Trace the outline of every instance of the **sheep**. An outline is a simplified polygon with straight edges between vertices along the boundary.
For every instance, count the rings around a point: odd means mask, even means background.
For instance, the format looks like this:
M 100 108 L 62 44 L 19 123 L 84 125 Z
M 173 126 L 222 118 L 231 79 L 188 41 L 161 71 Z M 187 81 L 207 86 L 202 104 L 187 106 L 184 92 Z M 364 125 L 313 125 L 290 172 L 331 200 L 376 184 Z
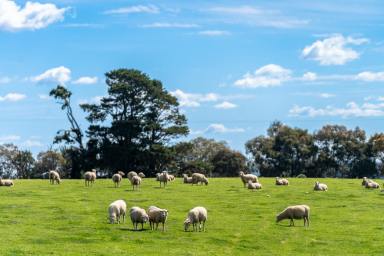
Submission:
M 371 188 L 376 189 L 376 188 L 380 189 L 380 185 L 377 183 L 371 180 L 367 182 L 366 181 L 365 188 Z
M 141 183 L 142 179 L 138 176 L 133 176 L 131 179 L 131 184 L 133 188 L 134 191 L 135 189 L 135 185 L 137 190 L 138 189 Z
M 315 183 L 314 190 L 317 191 L 327 191 L 328 189 L 327 185 L 322 183 L 319 183 L 317 180 Z
M 120 185 L 121 180 L 122 182 L 122 177 L 120 173 L 117 173 L 112 176 L 112 180 L 114 183 L 115 187 L 119 187 Z
M 49 172 L 49 176 L 50 184 L 55 184 L 55 182 L 58 184 L 60 184 L 61 181 L 59 173 L 56 171 L 52 170 L 50 171 Z
M 366 183 L 373 182 L 372 180 L 367 178 L 368 177 L 363 177 L 362 186 L 366 186 Z
M 253 183 L 250 179 L 247 184 L 247 188 L 250 189 L 256 189 L 258 190 L 262 188 L 262 185 L 259 183 Z
M 137 230 L 138 223 L 141 223 L 142 228 L 141 228 L 143 231 L 143 224 L 147 222 L 148 222 L 149 218 L 147 213 L 146 213 L 144 209 L 135 206 L 130 209 L 130 217 L 135 231 L 136 230 Z
M 174 181 L 175 179 L 174 175 L 168 175 L 168 181 Z
M 258 183 L 258 177 L 256 175 L 250 174 L 244 174 L 244 172 L 240 171 L 239 174 L 240 177 L 242 182 L 243 182 L 244 186 L 244 188 L 250 179 L 253 183 Z
M 87 171 L 84 175 L 85 182 L 85 186 L 90 186 L 90 184 L 93 185 L 94 181 L 95 183 L 96 177 L 96 170 L 94 169 L 91 170 L 93 171 Z
M 276 223 L 280 222 L 282 220 L 286 219 L 290 219 L 290 226 L 294 226 L 294 222 L 293 219 L 304 219 L 304 227 L 307 223 L 307 226 L 309 226 L 309 221 L 310 207 L 306 205 L 297 205 L 293 206 L 289 206 L 276 216 Z
M 141 172 L 137 175 L 141 178 L 145 178 L 146 177 L 144 173 L 142 172 Z
M 199 230 L 200 232 L 202 228 L 204 232 L 205 230 L 205 223 L 207 219 L 207 212 L 206 208 L 199 206 L 190 210 L 186 219 L 184 222 L 184 230 L 187 231 L 189 230 L 189 227 L 191 223 L 193 226 L 193 231 L 197 231 L 197 223 L 199 223 Z M 203 226 L 201 225 L 202 223 L 203 225 Z
M 276 181 L 275 184 L 278 185 L 289 185 L 289 181 L 287 179 L 276 177 Z
M 164 209 L 161 209 L 155 206 L 150 206 L 148 209 L 147 214 L 148 212 L 149 221 L 151 230 L 154 230 L 155 228 L 155 223 L 156 225 L 156 231 L 158 228 L 158 224 L 161 223 L 162 223 L 162 231 L 166 230 L 165 229 L 165 223 L 167 219 L 168 214 L 168 210 Z
M 139 175 L 135 172 L 133 171 L 131 171 L 127 174 L 127 178 L 131 181 L 132 177 Z
M 156 173 L 156 181 L 160 181 L 160 178 L 159 178 L 161 175 L 161 173 Z
M 183 183 L 187 184 L 191 184 L 193 180 L 192 181 L 192 177 L 189 177 L 185 174 L 183 174 Z
M 192 176 L 192 185 L 195 184 L 201 183 L 199 184 L 205 183 L 205 185 L 208 185 L 208 179 L 205 177 L 206 176 L 200 173 L 193 173 Z
M 125 223 L 126 211 L 126 202 L 123 200 L 116 200 L 110 204 L 108 208 L 109 218 L 109 222 L 112 224 L 117 223 L 118 225 L 121 221 L 121 217 L 122 218 L 124 223 Z
M 125 173 L 121 171 L 116 172 L 121 175 L 123 178 L 125 175 Z
M 14 186 L 14 184 L 12 180 L 8 179 L 4 179 L 0 178 L 0 186 L 6 186 L 10 187 Z
M 160 188 L 162 183 L 164 184 L 164 188 L 165 187 L 169 179 L 169 175 L 168 174 L 165 170 L 164 172 L 162 172 L 158 178 L 160 183 Z

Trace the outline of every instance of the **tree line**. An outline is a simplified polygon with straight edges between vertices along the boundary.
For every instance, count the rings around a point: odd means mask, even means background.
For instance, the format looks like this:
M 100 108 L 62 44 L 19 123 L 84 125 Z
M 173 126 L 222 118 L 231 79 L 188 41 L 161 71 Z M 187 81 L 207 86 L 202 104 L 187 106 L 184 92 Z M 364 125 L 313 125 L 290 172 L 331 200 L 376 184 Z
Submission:
M 141 71 L 133 69 L 117 69 L 106 73 L 107 96 L 101 98 L 100 102 L 81 104 L 80 108 L 86 113 L 87 129 L 83 132 L 73 112 L 72 100 L 72 92 L 61 84 L 50 91 L 50 96 L 56 99 L 67 118 L 69 127 L 58 131 L 53 142 L 59 149 L 52 149 L 39 153 L 35 159 L 30 151 L 22 150 L 11 144 L 0 145 L 0 176 L 12 176 L 22 178 L 30 178 L 43 177 L 49 169 L 58 169 L 65 178 L 80 178 L 84 172 L 93 168 L 99 170 L 99 175 L 108 177 L 119 170 L 127 172 L 132 170 L 144 172 L 148 176 L 154 176 L 156 172 L 168 171 L 178 175 L 183 173 L 202 172 L 209 176 L 237 176 L 239 171 L 256 172 L 263 176 L 290 176 L 305 175 L 309 177 L 355 177 L 380 175 L 382 173 L 384 152 L 384 135 L 380 133 L 367 138 L 365 131 L 357 127 L 352 130 L 340 125 L 326 125 L 312 134 L 303 129 L 290 127 L 278 121 L 273 122 L 267 131 L 266 135 L 258 136 L 248 141 L 245 146 L 247 156 L 230 148 L 226 142 L 200 137 L 187 141 L 179 141 L 189 133 L 186 116 L 180 112 L 178 100 L 167 91 L 159 80 L 153 79 Z

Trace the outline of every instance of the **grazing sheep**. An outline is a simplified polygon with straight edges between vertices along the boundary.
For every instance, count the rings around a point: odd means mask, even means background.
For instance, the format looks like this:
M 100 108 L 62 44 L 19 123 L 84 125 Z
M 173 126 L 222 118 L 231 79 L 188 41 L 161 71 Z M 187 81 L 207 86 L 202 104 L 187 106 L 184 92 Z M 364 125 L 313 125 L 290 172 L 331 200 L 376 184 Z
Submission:
M 96 179 L 96 170 L 94 169 L 91 170 L 93 171 L 87 171 L 84 175 L 85 182 L 85 186 L 88 186 L 93 185 Z
M 304 219 L 304 227 L 307 223 L 307 226 L 309 226 L 309 219 L 310 207 L 306 205 L 297 205 L 293 206 L 289 206 L 276 216 L 276 222 L 280 222 L 282 220 L 286 219 L 290 219 L 290 226 L 294 226 L 294 222 L 293 219 Z
M 122 182 L 122 177 L 120 173 L 117 173 L 112 176 L 112 180 L 114 183 L 115 187 L 119 187 L 120 185 L 121 180 Z
M 168 181 L 174 181 L 175 179 L 174 175 L 168 175 Z
M 252 190 L 256 189 L 258 190 L 262 188 L 262 185 L 259 183 L 253 183 L 250 179 L 247 184 L 247 188 L 250 189 L 254 189 Z
M 289 185 L 289 181 L 287 179 L 283 178 L 276 177 L 276 183 L 274 184 L 279 185 Z
M 191 223 L 193 226 L 193 231 L 197 231 L 197 222 L 199 225 L 199 230 L 200 232 L 202 228 L 204 232 L 205 230 L 205 223 L 207 219 L 207 210 L 203 207 L 199 207 L 196 207 L 190 210 L 186 219 L 184 222 L 184 230 L 187 232 Z M 203 226 L 201 225 L 202 223 L 203 225 Z
M 154 230 L 155 228 L 155 223 L 156 225 L 156 231 L 158 228 L 159 223 L 162 223 L 162 231 L 166 230 L 165 229 L 165 223 L 167 219 L 168 214 L 168 210 L 164 209 L 161 209 L 155 206 L 150 206 L 148 209 L 147 214 L 148 212 L 149 221 L 151 230 Z
M 110 204 L 108 208 L 109 217 L 109 221 L 111 224 L 115 224 L 114 223 L 118 224 L 121 222 L 121 218 L 122 218 L 124 223 L 125 223 L 126 211 L 126 202 L 123 200 L 116 200 Z
M 244 174 L 244 172 L 240 171 L 239 174 L 240 177 L 242 182 L 243 182 L 244 186 L 244 188 L 250 179 L 253 183 L 258 183 L 258 177 L 256 175 L 250 174 Z
M 169 176 L 167 172 L 165 171 L 163 172 L 162 172 L 158 178 L 160 183 L 160 188 L 162 183 L 163 183 L 165 188 L 166 185 L 169 180 Z
M 56 184 L 54 183 L 60 184 L 61 181 L 59 173 L 53 170 L 49 171 L 49 176 L 50 184 Z
M 314 190 L 317 191 L 327 191 L 328 189 L 327 185 L 322 183 L 319 183 L 317 180 L 315 183 Z
M 135 172 L 133 171 L 131 171 L 127 174 L 127 178 L 131 181 L 132 177 L 139 175 Z
M 14 184 L 12 180 L 8 179 L 4 179 L 0 178 L 0 186 L 6 186 L 10 187 L 15 185 Z
M 138 176 L 133 176 L 131 179 L 131 184 L 133 188 L 134 191 L 135 189 L 135 185 L 137 190 L 138 189 L 141 183 L 142 179 Z
M 132 207 L 130 210 L 130 217 L 135 231 L 137 228 L 138 223 L 141 223 L 142 228 L 141 228 L 143 231 L 143 224 L 147 222 L 148 222 L 149 218 L 145 210 L 139 207 Z
M 185 174 L 183 174 L 183 183 L 188 184 L 192 184 L 193 180 L 192 181 L 192 177 L 189 177 Z
M 144 173 L 142 172 L 141 172 L 137 175 L 141 178 L 145 178 L 146 177 Z
M 371 180 L 369 181 L 365 184 L 365 188 L 369 188 L 378 189 L 376 188 L 380 189 L 380 185 L 377 183 Z
M 193 173 L 192 176 L 192 185 L 195 184 L 199 184 L 197 183 L 208 185 L 208 180 L 205 176 L 204 174 L 198 173 Z
M 121 175 L 123 178 L 125 175 L 125 173 L 121 171 L 116 172 Z

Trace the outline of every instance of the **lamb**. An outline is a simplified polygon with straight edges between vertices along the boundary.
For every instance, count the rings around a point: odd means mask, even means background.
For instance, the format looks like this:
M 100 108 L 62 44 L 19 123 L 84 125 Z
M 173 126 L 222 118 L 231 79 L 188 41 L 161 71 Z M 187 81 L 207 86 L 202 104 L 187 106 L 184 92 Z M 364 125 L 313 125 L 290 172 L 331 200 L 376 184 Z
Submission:
M 191 223 L 193 226 L 193 231 L 197 231 L 197 222 L 199 225 L 199 230 L 200 232 L 202 228 L 204 232 L 205 230 L 205 223 L 207 219 L 207 212 L 206 208 L 199 206 L 190 210 L 186 219 L 184 222 L 184 230 L 187 231 L 189 230 L 189 227 Z
M 199 184 L 205 183 L 205 185 L 208 185 L 208 179 L 205 177 L 206 176 L 200 173 L 193 173 L 192 176 L 192 185 L 195 184 L 201 183 Z
M 50 184 L 55 184 L 55 182 L 58 184 L 60 184 L 61 181 L 59 173 L 56 171 L 52 170 L 50 171 L 49 172 L 49 176 Z
M 164 172 L 162 172 L 158 178 L 160 183 L 160 188 L 162 183 L 164 184 L 164 188 L 165 187 L 169 179 L 169 175 L 168 174 L 165 170 Z
M 144 173 L 142 172 L 141 172 L 137 175 L 141 178 L 145 178 L 146 177 Z
M 137 230 L 138 223 L 141 223 L 142 231 L 143 229 L 143 224 L 147 222 L 148 222 L 149 218 L 145 210 L 139 207 L 132 207 L 130 210 L 130 217 L 135 231 L 136 230 Z
M 274 184 L 279 185 L 289 185 L 289 181 L 287 179 L 276 177 L 276 183 Z
M 120 185 L 121 180 L 122 182 L 122 177 L 120 173 L 117 173 L 112 176 L 112 180 L 114 183 L 115 187 L 119 187 Z
M 239 174 L 242 182 L 243 182 L 244 186 L 244 188 L 250 179 L 253 183 L 258 183 L 258 177 L 256 175 L 250 174 L 244 174 L 244 172 L 240 171 Z
M 131 181 L 132 177 L 139 175 L 135 172 L 133 171 L 131 171 L 127 174 L 127 178 Z
M 371 188 L 376 189 L 376 188 L 380 189 L 380 185 L 377 183 L 371 180 L 370 179 L 367 183 L 366 181 L 365 188 Z
M 276 221 L 277 223 L 285 219 L 290 219 L 290 226 L 294 226 L 294 222 L 293 219 L 304 219 L 304 227 L 307 223 L 307 226 L 309 226 L 309 221 L 310 207 L 306 205 L 296 205 L 294 206 L 289 206 L 276 216 Z
M 88 186 L 93 185 L 96 179 L 96 170 L 94 169 L 91 170 L 93 171 L 87 171 L 84 175 L 85 182 L 85 186 Z
M 131 184 L 133 188 L 134 191 L 135 189 L 135 185 L 137 190 L 138 189 L 141 183 L 142 179 L 138 176 L 133 176 L 131 179 Z
M 193 180 L 192 181 L 192 177 L 189 177 L 185 174 L 183 174 L 183 183 L 187 184 L 191 184 Z
M 12 180 L 8 179 L 4 179 L 0 178 L 0 186 L 6 186 L 10 187 L 15 185 L 14 184 Z
M 327 191 L 328 189 L 327 185 L 322 183 L 319 183 L 317 180 L 315 183 L 314 190 L 317 191 Z
M 122 218 L 124 223 L 125 223 L 126 211 L 126 202 L 123 200 L 116 200 L 109 205 L 108 210 L 109 216 L 109 220 L 111 224 L 117 223 L 118 225 L 121 221 L 121 217 Z
M 247 188 L 250 189 L 256 189 L 258 190 L 262 188 L 262 185 L 259 183 L 253 183 L 250 179 L 247 184 Z
M 167 219 L 168 214 L 168 210 L 164 209 L 161 209 L 155 206 L 150 206 L 147 211 L 149 219 L 151 230 L 154 230 L 155 228 L 155 223 L 156 225 L 156 231 L 158 228 L 159 223 L 162 223 L 162 231 L 166 230 L 165 229 L 165 223 Z

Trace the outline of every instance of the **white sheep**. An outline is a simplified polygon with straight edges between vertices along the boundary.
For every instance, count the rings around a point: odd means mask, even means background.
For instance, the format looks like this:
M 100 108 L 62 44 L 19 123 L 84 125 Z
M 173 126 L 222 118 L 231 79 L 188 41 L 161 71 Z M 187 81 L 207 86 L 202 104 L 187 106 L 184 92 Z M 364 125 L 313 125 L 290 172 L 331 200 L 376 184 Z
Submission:
M 258 183 L 258 177 L 256 175 L 250 174 L 244 174 L 244 172 L 240 171 L 239 174 L 240 177 L 242 182 L 243 182 L 244 186 L 244 188 L 250 179 L 253 183 Z
M 145 178 L 146 177 L 144 173 L 142 172 L 141 172 L 137 175 L 141 178 Z
M 50 171 L 49 172 L 49 176 L 50 184 L 55 184 L 55 182 L 58 184 L 60 184 L 61 181 L 59 173 L 56 171 L 52 170 Z
M 197 231 L 197 224 L 199 224 L 199 230 L 200 232 L 202 228 L 204 232 L 205 230 L 205 223 L 207 219 L 208 216 L 206 208 L 199 206 L 190 210 L 186 219 L 184 222 L 184 230 L 187 232 L 191 223 L 193 226 L 193 231 Z
M 91 170 L 93 171 L 87 171 L 84 175 L 85 182 L 85 186 L 90 186 L 90 184 L 93 185 L 94 181 L 95 183 L 96 177 L 96 170 L 94 169 Z
M 10 187 L 15 185 L 14 184 L 12 180 L 8 179 L 4 179 L 0 178 L 0 186 L 6 186 Z
M 363 177 L 362 186 L 366 186 L 366 183 L 373 182 L 372 180 L 367 178 L 368 177 Z
M 286 185 L 289 185 L 289 181 L 287 179 L 283 178 L 276 177 L 276 181 L 275 184 L 278 185 L 284 185 L 282 186 Z
M 174 175 L 170 175 L 169 173 L 168 177 L 168 181 L 174 181 L 175 179 Z
M 158 228 L 159 223 L 162 223 L 162 229 L 164 232 L 165 228 L 165 223 L 167 219 L 168 214 L 168 210 L 159 208 L 155 206 L 150 206 L 148 209 L 147 214 L 148 214 L 151 231 L 155 229 L 155 223 L 156 225 L 156 231 Z
M 120 173 L 117 173 L 112 176 L 112 180 L 114 183 L 115 187 L 119 187 L 122 180 L 122 177 Z
M 328 189 L 327 185 L 322 183 L 318 183 L 320 182 L 318 181 L 315 182 L 314 190 L 317 191 L 327 191 Z
M 121 218 L 122 218 L 124 223 L 125 223 L 126 211 L 126 202 L 123 200 L 116 200 L 110 204 L 108 208 L 109 218 L 109 222 L 112 224 L 117 223 L 117 224 L 121 222 Z
M 156 181 L 160 181 L 160 179 L 161 173 L 156 173 Z
M 310 207 L 306 205 L 297 205 L 293 206 L 289 206 L 276 216 L 276 222 L 280 222 L 282 220 L 286 219 L 290 219 L 290 226 L 294 226 L 294 222 L 293 219 L 304 219 L 304 227 L 307 223 L 307 226 L 309 226 L 309 221 Z
M 116 172 L 121 175 L 123 178 L 125 175 L 125 173 L 121 171 Z
M 204 174 L 198 173 L 193 173 L 192 176 L 192 185 L 195 184 L 199 184 L 197 183 L 208 185 L 208 180 Z
M 133 176 L 131 179 L 131 184 L 133 188 L 134 191 L 135 189 L 136 186 L 136 189 L 138 189 L 141 183 L 142 179 L 138 176 Z
M 262 188 L 262 185 L 261 184 L 257 182 L 258 183 L 253 183 L 250 179 L 247 184 L 247 188 L 250 189 L 255 190 L 253 189 L 257 189 L 258 190 Z
M 133 171 L 131 171 L 127 174 L 127 178 L 131 181 L 132 177 L 139 175 L 135 172 Z
M 183 183 L 190 184 L 193 182 L 192 177 L 189 177 L 185 174 L 183 174 Z
M 146 214 L 145 210 L 139 207 L 132 207 L 130 210 L 130 217 L 135 231 L 136 230 L 137 230 L 138 223 L 141 223 L 142 228 L 141 228 L 143 231 L 143 224 L 147 222 L 148 222 L 149 218 L 147 212 Z
M 163 183 L 165 188 L 166 185 L 169 180 L 169 174 L 165 171 L 164 171 L 159 175 L 158 180 L 160 183 L 160 188 L 162 183 Z
M 378 189 L 376 188 L 380 189 L 380 185 L 377 183 L 371 180 L 370 179 L 367 183 L 366 181 L 365 188 L 369 188 Z

